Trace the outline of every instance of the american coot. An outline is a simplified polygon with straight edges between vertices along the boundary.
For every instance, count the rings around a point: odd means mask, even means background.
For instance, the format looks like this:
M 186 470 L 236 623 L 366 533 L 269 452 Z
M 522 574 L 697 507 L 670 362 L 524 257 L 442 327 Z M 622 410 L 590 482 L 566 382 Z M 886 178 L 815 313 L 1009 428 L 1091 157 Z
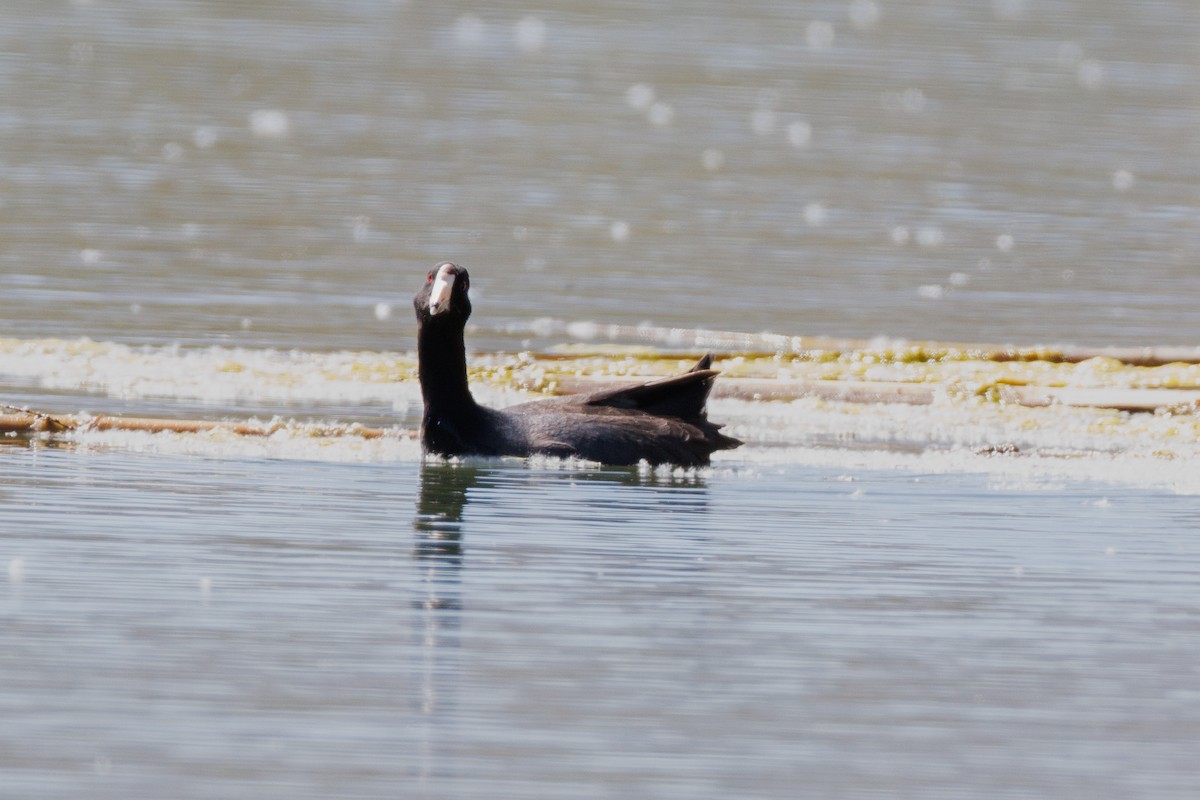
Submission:
M 632 465 L 644 460 L 653 464 L 706 465 L 713 451 L 738 447 L 741 441 L 718 433 L 721 426 L 707 421 L 705 403 L 717 372 L 710 369 L 712 357 L 706 354 L 690 372 L 619 389 L 524 403 L 499 410 L 477 405 L 468 387 L 464 329 L 471 312 L 468 272 L 460 266 L 446 262 L 435 267 L 414 299 L 418 328 L 419 377 L 424 403 L 421 437 L 425 452 L 443 455 L 526 456 L 535 454 L 578 458 L 614 465 Z

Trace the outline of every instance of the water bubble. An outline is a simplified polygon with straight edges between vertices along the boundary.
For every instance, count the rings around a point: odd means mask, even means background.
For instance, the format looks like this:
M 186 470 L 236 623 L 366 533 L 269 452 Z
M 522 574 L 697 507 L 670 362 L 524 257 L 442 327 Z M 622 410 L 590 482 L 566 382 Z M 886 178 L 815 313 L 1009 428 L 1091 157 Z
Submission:
M 21 582 L 24 578 L 25 572 L 25 563 L 24 559 L 20 557 L 16 557 L 9 560 L 7 571 L 10 581 L 17 583 Z
M 653 124 L 660 127 L 669 125 L 673 121 L 674 113 L 673 106 L 661 101 L 653 104 L 647 113 L 648 120 Z
M 174 142 L 169 142 L 162 147 L 162 155 L 165 161 L 176 162 L 182 159 L 184 155 L 184 149 L 182 145 Z
M 69 48 L 69 55 L 72 62 L 77 65 L 83 66 L 91 63 L 94 58 L 94 48 L 92 44 L 88 42 L 76 42 Z
M 599 337 L 600 327 L 597 323 L 586 321 L 575 321 L 567 324 L 566 329 L 567 334 L 575 338 L 585 340 L 594 340 Z
M 787 140 L 793 147 L 800 148 L 805 148 L 811 143 L 812 137 L 812 127 L 809 123 L 802 121 L 795 121 L 788 125 L 786 131 Z
M 101 251 L 96 249 L 88 248 L 80 251 L 79 256 L 81 262 L 87 265 L 94 265 L 100 262 L 102 255 Z
M 952 287 L 961 288 L 969 284 L 970 280 L 970 276 L 966 273 L 962 272 L 953 272 L 948 277 L 948 281 Z
M 1009 234 L 1002 234 L 996 237 L 995 244 L 996 248 L 1002 252 L 1006 253 L 1011 251 L 1015 245 L 1015 241 L 1013 236 Z
M 1089 90 L 1095 90 L 1100 88 L 1103 84 L 1105 79 L 1103 66 L 1100 62 L 1093 59 L 1085 59 L 1080 61 L 1077 67 L 1077 80 L 1082 87 Z
M 192 135 L 193 144 L 198 148 L 203 149 L 208 149 L 214 146 L 217 142 L 219 137 L 216 129 L 212 127 L 200 127 L 195 130 Z
M 208 594 L 211 592 L 213 584 L 212 578 L 208 576 L 202 576 L 197 583 L 202 594 Z
M 925 109 L 927 102 L 926 96 L 921 89 L 915 87 L 911 87 L 903 91 L 900 96 L 900 107 L 905 111 L 909 113 L 920 113 Z
M 1112 185 L 1117 191 L 1122 192 L 1129 190 L 1133 185 L 1135 180 L 1134 176 L 1130 171 L 1123 169 L 1119 169 L 1113 173 L 1112 180 Z
M 835 30 L 832 23 L 825 21 L 811 21 L 806 27 L 805 35 L 808 48 L 815 50 L 825 50 L 832 46 L 835 38 Z
M 629 106 L 635 109 L 642 110 L 648 110 L 655 100 L 655 90 L 650 86 L 643 83 L 639 83 L 629 87 L 626 92 L 626 101 Z
M 392 311 L 392 306 L 385 302 L 377 302 L 374 307 L 374 315 L 377 321 L 384 321 L 391 317 Z
M 879 21 L 882 15 L 878 3 L 873 0 L 853 0 L 849 8 L 848 14 L 852 25 L 859 30 L 866 30 L 874 27 Z
M 803 217 L 806 223 L 811 226 L 820 226 L 824 224 L 826 220 L 827 214 L 825 207 L 821 202 L 811 202 L 806 204 L 803 210 Z
M 922 285 L 917 288 L 917 293 L 920 298 L 933 300 L 941 299 L 945 296 L 946 292 L 945 288 L 940 285 L 932 284 L 930 285 Z
M 240 321 L 240 328 L 247 331 L 251 329 L 253 325 L 253 320 L 248 317 L 243 317 Z
M 515 28 L 515 39 L 518 50 L 524 53 L 534 53 L 540 51 L 544 45 L 546 30 L 546 23 L 536 16 L 526 16 L 517 22 Z
M 557 320 L 549 317 L 540 317 L 534 319 L 529 325 L 530 332 L 536 336 L 543 337 L 547 337 L 556 334 L 559 329 L 559 324 Z M 523 361 L 526 360 L 532 364 L 532 356 L 527 353 L 521 353 L 520 356 Z
M 630 227 L 625 221 L 614 221 L 610 228 L 610 233 L 613 240 L 617 242 L 624 242 L 628 240 L 631 232 Z
M 245 74 L 237 73 L 230 78 L 228 82 L 228 88 L 230 95 L 236 97 L 240 96 L 249 90 L 252 85 L 250 80 Z
M 130 304 L 129 309 L 130 313 L 135 316 L 140 315 L 143 310 L 143 306 L 139 303 L 135 302 Z
M 709 148 L 704 150 L 701 156 L 701 162 L 704 168 L 709 171 L 716 171 L 722 168 L 725 163 L 725 157 L 722 151 L 716 148 Z
M 353 218 L 352 235 L 355 241 L 360 242 L 364 241 L 369 237 L 370 223 L 370 217 L 365 215 L 360 215 Z
M 274 109 L 261 109 L 252 113 L 249 118 L 250 129 L 256 137 L 264 139 L 282 139 L 288 136 L 290 129 L 290 122 L 288 117 L 283 111 Z
M 514 241 L 523 242 L 527 240 L 529 236 L 529 232 L 527 226 L 514 226 L 512 230 L 512 234 Z
M 772 109 L 766 108 L 759 108 L 754 111 L 751 116 L 751 127 L 756 134 L 763 135 L 770 134 L 775 130 L 776 124 L 776 114 Z
M 1057 59 L 1060 66 L 1067 67 L 1075 67 L 1083 58 L 1083 48 L 1079 43 L 1071 41 L 1065 41 L 1058 46 Z
M 999 20 L 1006 21 L 1017 21 L 1023 19 L 1026 14 L 1026 4 L 1025 0 L 992 0 L 991 6 L 992 6 L 993 15 Z
M 918 230 L 915 238 L 918 245 L 928 248 L 934 248 L 943 244 L 945 240 L 944 232 L 939 227 L 926 227 Z
M 482 43 L 486 34 L 486 25 L 480 17 L 469 13 L 461 16 L 455 21 L 454 36 L 457 43 L 463 46 L 476 46 Z
M 898 225 L 893 228 L 890 233 L 890 237 L 893 242 L 898 245 L 905 245 L 910 241 L 911 235 L 908 226 Z

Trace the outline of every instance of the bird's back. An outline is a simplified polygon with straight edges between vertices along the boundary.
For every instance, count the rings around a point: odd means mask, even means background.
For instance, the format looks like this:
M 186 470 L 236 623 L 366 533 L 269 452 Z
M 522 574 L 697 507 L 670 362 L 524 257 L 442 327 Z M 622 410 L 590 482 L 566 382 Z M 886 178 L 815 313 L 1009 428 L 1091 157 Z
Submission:
M 705 406 L 716 372 L 710 369 L 711 358 L 707 355 L 689 372 L 651 382 L 617 389 L 521 404 L 502 410 L 512 429 L 520 430 L 530 453 L 582 458 L 610 464 L 634 464 L 644 460 L 654 464 L 671 463 L 686 466 L 708 465 L 712 452 L 738 447 L 742 442 L 719 432 L 721 426 L 708 421 Z

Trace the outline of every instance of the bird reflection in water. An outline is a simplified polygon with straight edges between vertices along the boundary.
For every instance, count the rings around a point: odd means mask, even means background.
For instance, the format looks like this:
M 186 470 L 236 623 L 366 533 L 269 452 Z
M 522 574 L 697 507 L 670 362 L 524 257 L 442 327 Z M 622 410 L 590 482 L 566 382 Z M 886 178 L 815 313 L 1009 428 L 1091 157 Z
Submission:
M 419 712 L 424 721 L 418 733 L 418 782 L 426 785 L 448 777 L 445 772 L 454 770 L 453 760 L 438 757 L 448 736 L 446 726 L 452 724 L 457 682 L 460 676 L 461 582 L 463 554 L 461 525 L 468 492 L 477 482 L 480 469 L 470 465 L 430 462 L 421 465 L 416 511 L 413 521 L 415 543 L 413 557 L 417 565 L 413 604 L 418 613 L 414 615 L 413 645 L 420 658 Z
M 468 491 L 478 481 L 479 469 L 471 465 L 433 462 L 422 464 L 416 512 L 413 522 L 415 536 L 414 557 L 423 567 L 420 572 L 422 596 L 415 604 L 428 608 L 456 608 L 460 606 L 459 590 L 463 557 L 461 524 Z
M 421 465 L 414 521 L 413 651 L 420 684 L 414 698 L 421 722 L 415 728 L 418 783 L 428 789 L 455 778 L 462 764 L 453 754 L 462 734 L 458 707 L 465 684 L 476 671 L 469 643 L 477 640 L 462 631 L 465 605 L 464 584 L 466 526 L 486 539 L 498 516 L 507 519 L 516 496 L 522 505 L 542 503 L 540 513 L 606 532 L 607 545 L 599 549 L 583 540 L 575 544 L 583 556 L 602 559 L 615 552 L 624 554 L 617 559 L 628 571 L 648 570 L 660 576 L 669 572 L 680 582 L 707 568 L 696 557 L 695 539 L 701 533 L 688 534 L 688 517 L 708 513 L 708 492 L 703 472 L 628 468 L 541 469 L 509 462 L 457 463 L 430 460 Z M 640 523 L 655 519 L 669 535 L 650 546 L 643 544 Z M 465 520 L 465 509 L 472 500 L 478 503 L 471 520 Z M 563 507 L 565 489 L 569 494 L 570 509 Z

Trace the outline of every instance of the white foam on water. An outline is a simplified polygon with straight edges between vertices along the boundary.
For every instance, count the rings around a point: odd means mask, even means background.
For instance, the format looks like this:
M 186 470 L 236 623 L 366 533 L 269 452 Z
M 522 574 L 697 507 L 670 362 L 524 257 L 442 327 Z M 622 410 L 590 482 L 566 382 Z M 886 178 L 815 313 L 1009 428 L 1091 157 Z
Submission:
M 546 23 L 537 16 L 525 16 L 514 25 L 514 39 L 519 51 L 529 54 L 539 52 L 544 46 L 546 35 Z
M 1076 76 L 1080 86 L 1089 91 L 1094 91 L 1102 88 L 1105 82 L 1105 70 L 1103 64 L 1097 60 L 1085 58 L 1078 63 L 1076 70 Z
M 796 447 L 770 450 L 764 453 L 740 450 L 714 458 L 714 466 L 728 465 L 741 458 L 760 467 L 771 464 L 802 465 L 834 470 L 863 471 L 901 471 L 923 475 L 957 475 L 974 474 L 989 478 L 988 487 L 999 490 L 1031 490 L 1056 491 L 1075 483 L 1099 483 L 1192 495 L 1200 494 L 1200 476 L 1196 475 L 1194 465 L 1147 456 L 1104 454 L 1083 454 L 1072 456 L 1036 455 L 984 455 L 965 449 L 911 453 L 898 453 L 885 450 L 848 450 Z
M 833 24 L 827 21 L 817 20 L 808 23 L 805 30 L 805 38 L 807 46 L 814 50 L 823 50 L 831 48 L 835 39 L 835 29 Z
M 310 435 L 302 426 L 284 428 L 268 436 L 241 436 L 227 430 L 218 430 L 202 433 L 85 430 L 71 433 L 66 439 L 82 450 L 117 449 L 130 452 L 182 455 L 218 459 L 277 459 L 348 463 L 410 462 L 421 459 L 420 444 L 416 439 L 401 435 L 368 439 L 353 435 L 335 436 Z
M 211 403 L 384 403 L 400 409 L 420 402 L 419 388 L 415 382 L 415 357 L 396 354 L 347 352 L 321 353 L 264 349 L 213 347 L 190 349 L 173 346 L 136 346 L 86 340 L 47 340 L 0 340 L 0 375 L 7 381 L 55 391 L 78 391 L 124 399 L 183 399 Z
M 828 213 L 826 208 L 823 203 L 817 202 L 810 202 L 803 207 L 802 214 L 804 219 L 807 224 L 814 227 L 818 227 L 824 225 L 827 219 Z
M 671 104 L 660 101 L 652 104 L 647 111 L 647 118 L 654 126 L 663 127 L 671 124 L 674 118 L 675 113 L 674 108 Z
M 804 121 L 796 121 L 791 123 L 787 127 L 787 139 L 792 146 L 798 148 L 806 148 L 811 144 L 812 140 L 813 130 L 811 124 Z
M 251 113 L 249 117 L 249 126 L 254 136 L 261 139 L 284 139 L 289 135 L 291 127 L 290 119 L 284 111 L 276 109 L 260 109 Z
M 219 134 L 216 128 L 207 126 L 203 126 L 194 130 L 192 134 L 192 140 L 194 145 L 200 149 L 208 149 L 216 145 L 219 140 Z
M 747 442 L 743 448 L 714 455 L 714 467 L 741 470 L 787 464 L 822 466 L 843 473 L 861 469 L 893 469 L 941 474 L 978 473 L 992 476 L 998 484 L 1047 487 L 1067 481 L 1098 481 L 1200 494 L 1200 425 L 1194 414 L 1142 413 L 1061 406 L 1029 408 L 947 391 L 931 405 L 857 404 L 811 398 L 788 401 L 761 401 L 718 397 L 709 402 L 710 418 L 725 425 L 724 432 Z M 322 403 L 388 405 L 410 421 L 422 405 L 413 355 L 359 352 L 323 353 L 244 348 L 141 347 L 85 340 L 0 340 L 0 379 L 6 384 L 135 400 L 145 398 L 262 405 L 282 403 L 319 408 Z M 374 440 L 312 424 L 290 424 L 275 419 L 267 436 L 239 436 L 226 429 L 194 434 L 81 430 L 68 437 L 79 447 L 117 448 L 135 452 L 162 452 L 213 458 L 273 458 L 349 462 L 413 461 L 422 457 L 412 432 L 398 429 Z M 473 391 L 480 402 L 497 408 L 542 396 L 519 388 L 553 379 L 553 367 L 526 354 L 486 354 L 473 357 Z M 574 335 L 592 339 L 612 333 L 592 323 L 565 324 Z M 536 324 L 558 330 L 558 321 L 540 321 Z M 668 338 L 676 329 L 651 329 Z
M 645 111 L 649 109 L 655 101 L 656 97 L 654 89 L 647 84 L 640 83 L 632 85 L 628 88 L 625 95 L 627 104 L 632 108 Z
M 701 155 L 701 162 L 704 169 L 711 172 L 720 170 L 725 165 L 725 157 L 723 152 L 717 148 L 706 148 Z
M 1200 494 L 1200 473 L 1194 467 L 1200 456 L 1200 435 L 1170 415 L 1132 414 L 1102 409 L 1082 409 L 1065 407 L 1025 408 L 982 402 L 946 402 L 926 406 L 891 404 L 852 404 L 811 399 L 757 404 L 749 401 L 720 399 L 709 402 L 710 419 L 729 422 L 723 432 L 746 440 L 747 447 L 715 454 L 714 464 L 800 464 L 842 470 L 899 470 L 935 474 L 970 473 L 988 475 L 1005 484 L 1049 489 L 1068 481 L 1092 481 L 1161 489 L 1186 494 Z
M 850 5 L 848 15 L 854 27 L 860 30 L 869 30 L 878 24 L 882 16 L 881 8 L 875 0 L 853 0 Z
M 766 135 L 774 132 L 776 125 L 776 120 L 777 116 L 775 110 L 768 108 L 759 108 L 752 112 L 751 117 L 751 127 L 754 132 L 759 135 Z
M 466 13 L 457 18 L 454 25 L 454 37 L 456 44 L 466 47 L 477 47 L 483 44 L 487 35 L 487 25 L 481 18 L 474 14 Z

